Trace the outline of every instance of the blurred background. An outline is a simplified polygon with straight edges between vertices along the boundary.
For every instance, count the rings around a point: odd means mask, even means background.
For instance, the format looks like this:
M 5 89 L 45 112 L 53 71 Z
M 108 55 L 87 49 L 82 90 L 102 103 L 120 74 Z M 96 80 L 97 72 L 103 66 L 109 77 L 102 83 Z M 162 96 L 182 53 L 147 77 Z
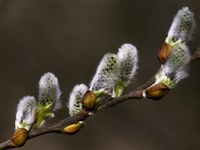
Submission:
M 0 100 L 1 104 L 0 113 L 0 142 L 9 139 L 14 130 L 15 112 L 19 99 L 26 95 L 32 95 L 38 98 L 38 81 L 41 75 L 48 71 L 52 72 L 58 77 L 63 93 L 62 97 L 64 105 L 67 102 L 69 94 L 74 85 L 78 83 L 83 83 L 88 84 L 95 72 L 97 66 L 103 55 L 108 52 L 117 52 L 117 49 L 124 43 L 132 43 L 138 48 L 139 54 L 139 69 L 135 81 L 130 85 L 128 90 L 135 88 L 150 78 L 158 68 L 159 64 L 156 58 L 156 54 L 165 38 L 174 16 L 181 7 L 187 6 L 194 12 L 196 21 L 196 29 L 192 40 L 189 44 L 192 53 L 200 44 L 200 0 L 170 0 L 166 1 L 154 0 L 81 0 L 77 1 L 61 0 L 0 0 Z M 130 100 L 98 114 L 87 120 L 86 127 L 82 129 L 79 133 L 73 136 L 54 134 L 47 134 L 31 140 L 20 150 L 69 150 L 137 150 L 200 150 L 200 90 L 199 86 L 200 82 L 200 62 L 194 62 L 191 67 L 190 72 L 190 78 L 186 79 L 166 97 L 162 101 L 140 100 Z M 56 113 L 56 118 L 49 122 L 54 123 L 58 120 L 68 116 L 67 108 L 64 108 Z

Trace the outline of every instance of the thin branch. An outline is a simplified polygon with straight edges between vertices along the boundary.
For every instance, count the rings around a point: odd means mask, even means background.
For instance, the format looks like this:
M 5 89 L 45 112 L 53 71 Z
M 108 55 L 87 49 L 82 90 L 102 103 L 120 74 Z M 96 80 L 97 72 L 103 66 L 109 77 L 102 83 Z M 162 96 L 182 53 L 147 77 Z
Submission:
M 0 144 L 0 150 L 9 149 L 10 148 L 14 148 L 14 146 L 12 144 L 11 140 L 7 140 L 9 141 L 6 141 Z
M 53 133 L 59 133 L 63 134 L 63 128 L 71 124 L 84 120 L 91 116 L 86 112 L 85 111 L 81 111 L 81 112 L 74 116 L 66 118 L 53 125 L 46 127 L 46 126 L 40 129 L 34 130 L 36 129 L 31 129 L 30 134 L 29 132 L 28 140 L 44 134 Z M 116 98 L 109 98 L 96 109 L 95 113 L 100 112 L 104 110 L 114 106 L 122 102 L 133 99 L 142 99 L 143 97 L 142 95 L 144 90 L 155 82 L 155 78 L 153 77 L 145 83 L 136 89 L 121 96 Z M 0 143 L 0 150 L 7 149 L 15 148 L 12 143 L 11 140 L 10 140 Z M 200 59 L 200 48 L 197 49 L 197 50 L 191 58 L 190 63 Z
M 199 59 L 200 59 L 200 47 L 198 48 L 197 49 L 191 58 L 191 60 L 189 61 L 193 62 Z
M 31 131 L 28 138 L 29 139 L 45 134 L 50 133 L 63 133 L 62 129 L 67 126 L 71 124 L 75 123 L 79 121 L 84 120 L 89 116 L 88 113 L 87 113 L 83 111 L 74 116 L 70 117 L 68 117 L 60 121 L 54 125 L 50 126 L 35 130 L 34 129 L 32 130 Z

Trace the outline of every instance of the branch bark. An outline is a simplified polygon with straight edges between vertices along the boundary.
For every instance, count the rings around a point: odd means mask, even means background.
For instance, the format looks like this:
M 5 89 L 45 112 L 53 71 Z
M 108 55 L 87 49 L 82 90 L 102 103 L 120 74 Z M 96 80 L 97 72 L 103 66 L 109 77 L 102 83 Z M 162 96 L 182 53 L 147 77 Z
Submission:
M 88 112 L 83 111 L 74 116 L 65 118 L 57 123 L 53 125 L 46 127 L 46 126 L 40 129 L 35 130 L 33 129 L 32 128 L 29 134 L 28 139 L 29 140 L 38 136 L 40 136 L 44 134 L 53 133 L 57 133 L 64 134 L 63 129 L 65 127 L 69 125 L 86 119 L 91 116 L 87 113 Z M 155 80 L 154 77 L 136 89 L 121 96 L 116 98 L 109 98 L 96 109 L 95 113 L 97 113 L 114 106 L 122 102 L 129 100 L 135 99 L 135 100 L 144 98 L 143 97 L 143 90 L 144 90 L 148 87 L 153 84 Z M 15 148 L 15 147 L 11 141 L 12 140 L 7 140 L 7 141 L 0 143 L 0 150 Z M 199 59 L 200 59 L 200 48 L 197 49 L 197 50 L 191 58 L 190 63 L 191 63 Z

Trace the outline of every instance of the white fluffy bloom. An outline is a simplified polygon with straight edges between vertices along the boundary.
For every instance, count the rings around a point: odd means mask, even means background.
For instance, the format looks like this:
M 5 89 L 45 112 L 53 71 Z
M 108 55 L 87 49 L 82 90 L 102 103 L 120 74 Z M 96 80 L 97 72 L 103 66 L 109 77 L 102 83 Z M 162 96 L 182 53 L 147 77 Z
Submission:
M 83 108 L 82 103 L 82 99 L 84 95 L 88 89 L 88 87 L 87 86 L 83 84 L 78 84 L 80 85 L 75 85 L 70 95 L 68 104 L 67 105 L 69 109 L 69 113 L 71 117 L 72 116 L 80 112 Z
M 169 57 L 166 61 L 165 64 L 163 64 L 160 71 L 156 76 L 156 83 L 160 83 L 161 82 L 165 84 L 170 88 L 176 87 L 174 86 L 180 81 L 188 76 L 187 67 L 188 64 L 190 60 L 190 54 L 187 46 L 183 43 L 175 45 L 172 48 L 172 50 Z
M 178 41 L 186 42 L 190 40 L 194 29 L 195 24 L 194 17 L 193 13 L 190 11 L 188 7 L 183 7 L 183 8 L 179 10 L 176 16 L 175 16 L 169 31 L 168 33 L 168 37 L 166 39 L 166 43 L 170 43 L 168 44 L 172 45 Z
M 117 73 L 117 69 L 119 68 L 120 64 L 119 65 L 119 60 L 116 54 L 105 54 L 100 63 L 96 71 L 96 73 L 92 80 L 90 84 L 90 90 L 95 91 L 103 91 L 109 94 L 112 94 L 113 88 L 115 83 L 118 79 L 116 75 Z
M 25 128 L 28 132 L 34 123 L 36 117 L 37 103 L 34 97 L 32 96 L 26 96 L 22 98 L 19 103 L 17 107 L 16 117 L 15 124 L 15 129 L 21 128 Z
M 112 97 L 116 97 L 120 96 L 123 92 L 125 88 L 131 81 L 136 73 L 138 60 L 137 50 L 136 47 L 130 44 L 123 44 L 119 49 L 117 55 L 115 54 L 106 54 L 102 59 L 98 67 L 95 75 L 92 80 L 90 84 L 90 90 L 94 91 L 97 95 L 102 93 L 106 93 L 110 95 L 112 95 Z
M 124 44 L 120 47 L 122 48 L 119 48 L 117 56 L 118 56 L 120 64 L 120 67 L 118 71 L 118 75 L 120 79 L 121 79 L 125 86 L 127 86 L 133 78 L 136 73 L 136 71 L 138 67 L 137 62 L 138 64 L 138 55 L 136 47 L 131 44 Z
M 56 76 L 52 73 L 48 72 L 49 73 L 45 73 L 41 78 L 39 82 L 39 103 L 43 105 L 44 106 L 48 105 L 52 105 L 52 110 L 54 111 L 58 109 L 59 107 L 60 109 L 61 104 L 60 100 L 61 90 L 60 91 L 58 80 Z
M 50 118 L 54 117 L 54 112 L 61 107 L 60 97 L 61 93 L 59 86 L 58 80 L 57 77 L 56 78 L 54 74 L 47 72 L 49 73 L 45 73 L 41 78 L 39 82 L 39 97 L 37 115 L 37 121 L 35 125 L 36 128 L 39 128 L 44 125 L 45 121 Z

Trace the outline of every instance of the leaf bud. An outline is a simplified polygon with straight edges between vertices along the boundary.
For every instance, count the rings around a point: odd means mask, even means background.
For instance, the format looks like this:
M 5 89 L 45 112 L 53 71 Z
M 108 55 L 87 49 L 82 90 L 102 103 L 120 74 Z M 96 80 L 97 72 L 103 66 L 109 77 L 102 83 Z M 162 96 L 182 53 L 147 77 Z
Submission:
M 164 64 L 168 58 L 172 49 L 172 46 L 169 44 L 164 42 L 161 47 L 157 55 L 157 57 L 161 64 Z
M 26 142 L 28 137 L 29 132 L 24 128 L 19 128 L 17 129 L 16 129 L 11 139 L 11 141 L 14 146 L 19 147 L 23 146 Z
M 147 89 L 145 92 L 147 98 L 155 100 L 159 100 L 163 98 L 163 97 L 167 95 L 170 89 L 165 84 L 161 83 L 160 83 L 158 84 L 157 84 Z
M 93 92 L 89 90 L 88 90 L 83 97 L 82 102 L 83 106 L 86 110 L 90 111 L 94 110 L 94 109 L 96 106 L 97 102 L 97 98 L 94 92 Z
M 84 127 L 84 122 L 82 121 L 78 121 L 80 122 L 69 125 L 65 127 L 64 126 L 63 132 L 67 134 L 72 135 L 76 133 L 82 128 Z

